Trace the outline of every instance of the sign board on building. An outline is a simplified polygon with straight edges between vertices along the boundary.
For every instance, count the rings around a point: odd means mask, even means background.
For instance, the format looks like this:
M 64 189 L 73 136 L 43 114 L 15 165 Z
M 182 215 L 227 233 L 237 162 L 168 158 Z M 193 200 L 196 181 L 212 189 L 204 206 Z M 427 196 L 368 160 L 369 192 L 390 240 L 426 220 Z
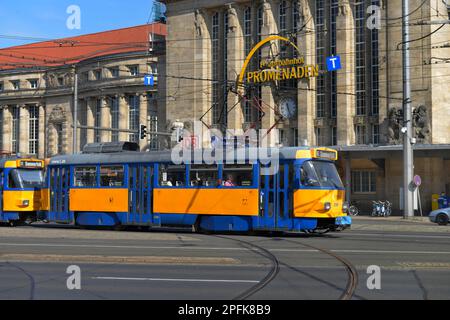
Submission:
M 336 71 L 341 69 L 342 68 L 340 56 L 334 56 L 330 57 L 327 57 L 326 61 L 327 63 L 327 70 L 330 71 Z
M 153 86 L 154 84 L 154 79 L 153 75 L 145 75 L 144 78 L 144 85 L 147 86 Z

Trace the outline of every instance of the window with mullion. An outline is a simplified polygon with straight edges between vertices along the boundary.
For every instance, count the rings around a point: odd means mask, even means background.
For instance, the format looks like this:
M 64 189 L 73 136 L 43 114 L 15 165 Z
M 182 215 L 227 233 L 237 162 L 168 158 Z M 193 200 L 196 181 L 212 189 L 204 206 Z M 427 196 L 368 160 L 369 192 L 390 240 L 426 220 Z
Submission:
M 29 109 L 29 154 L 32 155 L 37 155 L 38 153 L 39 137 L 39 107 L 37 106 L 30 106 Z
M 11 145 L 11 151 L 16 154 L 19 153 L 19 145 L 20 125 L 20 110 L 19 106 L 14 106 L 11 108 L 12 118 L 12 124 Z
M 112 129 L 119 129 L 119 98 L 117 97 L 112 97 L 110 101 L 111 101 L 111 125 Z M 118 142 L 119 140 L 119 132 L 117 131 L 112 131 L 111 137 L 111 141 L 114 142 Z
M 316 61 L 319 66 L 320 70 L 324 70 L 325 54 L 325 23 L 324 19 L 325 9 L 325 5 L 324 0 L 317 0 L 316 5 Z M 326 103 L 325 90 L 325 74 L 320 74 L 316 80 L 316 117 L 321 118 L 325 117 L 325 107 Z
M 356 57 L 356 114 L 360 116 L 366 115 L 366 75 L 365 77 L 366 69 L 366 25 L 365 14 L 366 6 L 364 0 L 359 2 L 355 3 L 355 17 L 356 39 L 355 51 Z
M 219 56 L 219 26 L 219 12 L 216 12 L 212 17 L 212 77 L 213 81 L 212 88 L 212 120 L 213 124 L 218 124 L 220 119 L 219 93 L 220 92 L 219 73 L 219 65 L 220 61 Z
M 139 131 L 139 128 L 140 109 L 139 102 L 139 96 L 134 95 L 130 95 L 132 96 L 129 96 L 129 130 Z M 136 133 L 130 133 L 129 137 L 129 141 L 132 142 L 139 142 L 139 135 L 136 131 Z

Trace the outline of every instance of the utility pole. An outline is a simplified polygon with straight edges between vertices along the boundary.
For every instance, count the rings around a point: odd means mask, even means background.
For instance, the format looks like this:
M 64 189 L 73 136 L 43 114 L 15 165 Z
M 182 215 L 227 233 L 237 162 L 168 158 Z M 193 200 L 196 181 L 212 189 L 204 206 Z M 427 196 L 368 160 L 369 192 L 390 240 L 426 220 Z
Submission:
M 74 70 L 74 101 L 73 122 L 73 152 L 71 153 L 75 154 L 76 153 L 77 141 L 77 132 L 78 126 L 77 121 L 78 121 L 77 117 L 78 103 L 78 75 L 75 67 Z
M 414 165 L 413 164 L 413 146 L 412 142 L 413 136 L 411 94 L 410 63 L 410 48 L 409 43 L 410 39 L 409 30 L 409 0 L 402 0 L 402 13 L 403 17 L 402 38 L 403 46 L 402 50 L 403 62 L 403 118 L 404 123 L 402 131 L 403 133 L 403 148 L 404 170 L 403 192 L 404 194 L 404 218 L 413 217 L 414 215 L 414 201 L 412 185 Z

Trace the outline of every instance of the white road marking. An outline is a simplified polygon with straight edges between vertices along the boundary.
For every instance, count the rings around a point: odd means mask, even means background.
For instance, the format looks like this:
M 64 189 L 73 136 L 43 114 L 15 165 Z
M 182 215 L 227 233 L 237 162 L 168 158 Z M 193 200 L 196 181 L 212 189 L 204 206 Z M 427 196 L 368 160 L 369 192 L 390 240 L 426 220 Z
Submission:
M 424 235 L 403 235 L 399 234 L 381 233 L 365 233 L 367 234 L 360 233 L 356 233 L 350 232 L 352 233 L 342 233 L 338 235 L 343 236 L 355 236 L 374 237 L 378 237 L 382 236 L 384 237 L 405 238 L 413 238 L 417 239 L 418 238 L 439 239 L 445 239 L 450 240 L 450 234 L 446 236 L 444 235 L 440 236 Z
M 122 246 L 100 245 L 89 245 L 67 244 L 23 243 L 0 243 L 0 247 L 5 246 L 30 247 L 56 247 L 89 248 L 105 248 L 128 249 L 144 249 L 167 250 L 202 250 L 225 251 L 247 251 L 250 249 L 242 248 L 218 247 L 187 247 L 165 246 Z M 333 252 L 340 253 L 363 253 L 386 254 L 422 254 L 445 255 L 450 255 L 450 251 L 403 251 L 397 250 L 356 250 L 334 249 L 327 249 Z M 269 251 L 274 252 L 320 252 L 319 250 L 311 249 L 295 249 L 273 248 L 268 248 Z
M 105 280 L 114 280 L 137 281 L 156 281 L 189 282 L 210 282 L 233 283 L 257 283 L 260 281 L 250 280 L 234 280 L 230 279 L 224 280 L 226 279 L 184 279 L 162 278 L 139 278 L 117 277 L 92 277 L 92 279 Z

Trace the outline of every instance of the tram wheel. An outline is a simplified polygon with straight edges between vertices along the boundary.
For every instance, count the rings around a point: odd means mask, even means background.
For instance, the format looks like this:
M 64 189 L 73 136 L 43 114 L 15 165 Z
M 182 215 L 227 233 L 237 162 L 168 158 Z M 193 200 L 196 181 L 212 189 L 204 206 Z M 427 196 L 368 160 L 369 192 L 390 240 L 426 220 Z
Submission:
M 331 231 L 330 230 L 328 227 L 327 229 L 313 230 L 313 233 L 318 234 L 325 234 Z

